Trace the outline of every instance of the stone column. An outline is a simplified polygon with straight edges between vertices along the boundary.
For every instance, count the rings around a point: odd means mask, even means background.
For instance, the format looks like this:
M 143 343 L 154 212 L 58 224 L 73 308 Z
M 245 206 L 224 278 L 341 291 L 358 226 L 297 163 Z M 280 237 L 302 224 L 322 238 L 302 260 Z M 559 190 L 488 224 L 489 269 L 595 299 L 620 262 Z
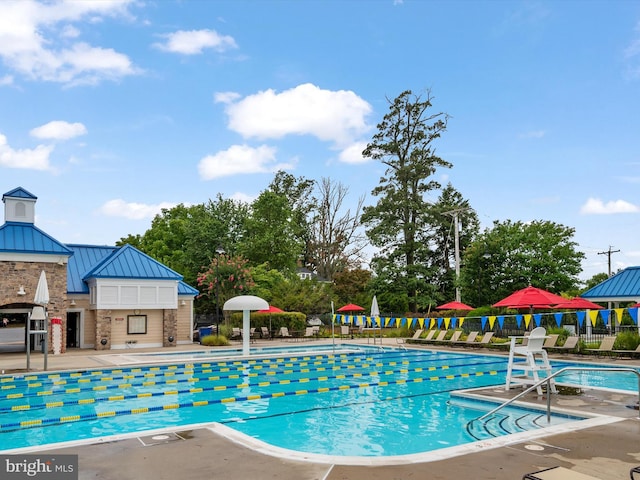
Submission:
M 163 347 L 175 347 L 177 344 L 177 309 L 164 309 L 163 312 Z
M 111 310 L 96 310 L 96 335 L 95 350 L 109 350 L 111 347 Z

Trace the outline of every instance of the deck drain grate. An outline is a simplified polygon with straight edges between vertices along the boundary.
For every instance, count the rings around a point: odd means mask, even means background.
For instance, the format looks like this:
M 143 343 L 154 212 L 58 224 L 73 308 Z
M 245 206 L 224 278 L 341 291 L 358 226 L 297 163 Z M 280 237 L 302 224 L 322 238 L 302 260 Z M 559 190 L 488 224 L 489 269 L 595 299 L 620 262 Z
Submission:
M 152 435 L 150 436 L 138 437 L 138 440 L 145 446 L 150 446 L 162 444 L 166 444 L 172 442 L 180 440 L 184 440 L 184 438 L 173 432 L 169 432 L 171 433 L 167 433 Z

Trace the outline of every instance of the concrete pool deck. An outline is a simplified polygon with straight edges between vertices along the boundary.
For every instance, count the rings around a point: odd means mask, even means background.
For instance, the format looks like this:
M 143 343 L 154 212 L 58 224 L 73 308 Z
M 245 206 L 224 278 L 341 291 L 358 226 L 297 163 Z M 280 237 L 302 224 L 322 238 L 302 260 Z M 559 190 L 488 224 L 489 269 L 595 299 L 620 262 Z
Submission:
M 217 428 L 177 429 L 171 432 L 144 434 L 93 444 L 85 444 L 47 450 L 48 453 L 79 455 L 79 479 L 155 480 L 244 479 L 326 480 L 429 479 L 520 479 L 526 473 L 556 466 L 561 466 L 602 479 L 628 479 L 630 468 L 640 465 L 640 422 L 635 405 L 638 396 L 598 390 L 587 390 L 580 396 L 552 395 L 552 406 L 613 417 L 617 421 L 574 431 L 564 431 L 540 438 L 522 438 L 513 443 L 492 448 L 481 444 L 466 448 L 464 455 L 427 461 L 414 457 L 405 463 L 390 465 L 342 465 L 338 456 L 335 462 L 319 462 L 296 455 L 280 456 L 256 443 L 239 441 Z M 132 350 L 98 352 L 84 350 L 48 357 L 48 371 L 113 367 L 102 355 L 127 354 Z M 2 353 L 0 357 L 1 368 L 7 372 L 25 372 L 25 353 L 13 354 Z M 519 389 L 506 392 L 494 387 L 482 390 L 484 395 L 506 398 L 519 393 Z M 597 358 L 598 362 L 612 365 L 639 366 L 638 360 Z M 31 361 L 32 373 L 42 372 L 43 354 L 33 354 Z M 544 405 L 547 399 L 533 393 L 526 396 L 526 401 Z M 590 357 L 560 355 L 555 358 L 589 362 Z M 183 345 L 171 351 L 203 350 L 201 345 Z M 277 341 L 263 341 L 259 345 L 284 345 Z M 470 353 L 501 353 L 464 349 Z M 385 339 L 387 345 L 396 346 L 395 339 Z M 358 340 L 341 340 L 340 343 L 357 343 Z M 136 354 L 150 350 L 136 349 Z

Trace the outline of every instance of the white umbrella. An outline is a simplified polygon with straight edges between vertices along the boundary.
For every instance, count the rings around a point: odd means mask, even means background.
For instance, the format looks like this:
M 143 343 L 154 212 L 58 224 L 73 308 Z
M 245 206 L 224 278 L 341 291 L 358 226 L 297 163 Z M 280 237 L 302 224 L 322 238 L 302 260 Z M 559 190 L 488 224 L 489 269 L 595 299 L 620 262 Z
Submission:
M 45 272 L 42 270 L 40 275 L 35 294 L 34 299 L 34 303 L 41 305 L 47 305 L 50 299 L 48 285 Z
M 373 326 L 375 327 L 376 318 L 380 316 L 379 308 L 378 305 L 377 298 L 374 294 L 372 301 L 371 309 L 370 311 L 370 315 L 372 318 Z M 381 345 L 382 343 L 382 322 L 380 319 L 380 333 Z M 375 333 L 374 335 L 374 340 L 375 338 Z

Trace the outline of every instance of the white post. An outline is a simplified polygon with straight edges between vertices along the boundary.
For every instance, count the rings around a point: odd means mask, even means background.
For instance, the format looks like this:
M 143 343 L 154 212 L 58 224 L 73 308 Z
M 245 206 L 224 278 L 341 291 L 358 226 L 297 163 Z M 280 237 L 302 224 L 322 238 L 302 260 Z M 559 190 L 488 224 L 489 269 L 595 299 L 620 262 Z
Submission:
M 243 356 L 250 356 L 250 310 L 243 310 L 243 336 L 242 334 L 243 342 Z

